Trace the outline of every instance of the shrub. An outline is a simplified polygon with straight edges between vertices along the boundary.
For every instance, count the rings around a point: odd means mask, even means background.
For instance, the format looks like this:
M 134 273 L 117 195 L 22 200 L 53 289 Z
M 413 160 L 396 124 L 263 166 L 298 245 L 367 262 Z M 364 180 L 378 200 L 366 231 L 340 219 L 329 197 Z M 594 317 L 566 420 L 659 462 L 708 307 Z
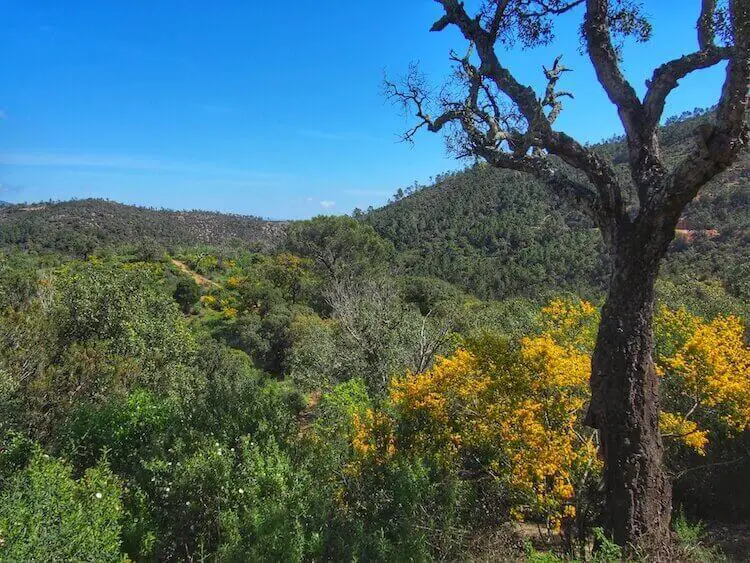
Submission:
M 200 298 L 200 289 L 196 282 L 189 278 L 181 278 L 178 282 L 175 290 L 173 296 L 182 309 L 183 313 L 188 314 Z
M 36 450 L 28 466 L 10 479 L 0 497 L 0 559 L 10 561 L 90 560 L 93 556 L 99 561 L 120 561 L 120 483 L 103 463 L 91 468 L 78 480 L 73 479 L 70 466 Z

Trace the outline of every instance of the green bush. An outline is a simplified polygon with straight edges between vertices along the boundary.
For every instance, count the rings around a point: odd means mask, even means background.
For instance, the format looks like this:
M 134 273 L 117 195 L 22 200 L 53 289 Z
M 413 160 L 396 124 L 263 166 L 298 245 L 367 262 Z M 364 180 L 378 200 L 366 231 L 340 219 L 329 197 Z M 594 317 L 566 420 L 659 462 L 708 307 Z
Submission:
M 186 557 L 216 557 L 221 560 L 282 561 L 300 561 L 320 552 L 320 530 L 325 521 L 325 499 L 303 466 L 299 466 L 291 456 L 272 439 L 260 444 L 250 438 L 244 438 L 234 445 L 206 440 L 190 455 L 175 463 L 157 460 L 149 464 L 153 477 L 148 485 L 152 520 L 157 530 L 154 554 L 159 560 Z
M 673 519 L 672 526 L 676 536 L 680 553 L 681 559 L 698 563 L 718 562 L 725 561 L 723 554 L 716 548 L 707 547 L 704 542 L 706 535 L 706 529 L 702 522 L 698 521 L 691 522 L 686 516 L 683 510 L 681 509 Z
M 200 297 L 200 289 L 196 282 L 189 278 L 181 278 L 178 282 L 173 295 L 174 299 L 180 306 L 184 314 L 189 314 L 193 307 L 198 301 Z
M 119 482 L 104 464 L 88 469 L 80 479 L 73 479 L 70 466 L 37 450 L 33 455 L 28 466 L 9 479 L 0 497 L 0 560 L 15 561 L 58 561 L 63 560 L 86 561 L 120 561 L 120 527 L 121 507 Z

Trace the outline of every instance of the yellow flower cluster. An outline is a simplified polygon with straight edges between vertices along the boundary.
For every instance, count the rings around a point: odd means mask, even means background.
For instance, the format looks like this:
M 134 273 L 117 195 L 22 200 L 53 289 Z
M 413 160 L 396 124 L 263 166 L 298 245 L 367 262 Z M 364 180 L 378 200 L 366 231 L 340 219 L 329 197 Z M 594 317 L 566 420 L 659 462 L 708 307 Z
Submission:
M 521 339 L 522 355 L 525 362 L 542 376 L 534 382 L 537 387 L 548 386 L 563 388 L 583 389 L 589 382 L 591 362 L 589 355 L 581 352 L 572 347 L 567 347 L 557 344 L 550 335 L 544 333 L 541 337 Z
M 234 289 L 238 288 L 241 284 L 243 280 L 244 279 L 239 276 L 232 276 L 227 279 L 226 284 L 227 288 Z
M 450 464 L 469 459 L 487 475 L 497 480 L 518 499 L 511 512 L 518 520 L 530 515 L 544 516 L 553 530 L 575 515 L 576 490 L 601 468 L 595 433 L 581 424 L 584 405 L 588 402 L 591 359 L 599 317 L 594 306 L 584 301 L 556 300 L 542 310 L 539 334 L 513 342 L 491 335 L 472 341 L 447 358 L 438 358 L 433 367 L 422 373 L 409 373 L 391 382 L 387 408 L 369 410 L 353 418 L 352 447 L 356 459 L 349 470 L 361 471 L 364 462 L 386 463 L 398 453 L 435 454 Z M 750 350 L 745 343 L 742 322 L 734 317 L 720 317 L 708 322 L 683 310 L 671 311 L 662 309 L 656 318 L 657 366 L 666 383 L 660 423 L 663 434 L 704 455 L 709 439 L 708 425 L 713 428 L 717 421 L 737 431 L 750 428 Z
M 395 455 L 396 450 L 391 418 L 383 412 L 368 408 L 363 415 L 354 412 L 353 419 L 352 445 L 357 461 L 369 461 L 379 464 L 385 463 Z
M 672 437 L 677 439 L 701 455 L 705 455 L 705 449 L 708 443 L 708 432 L 704 430 L 700 430 L 696 422 L 670 412 L 661 412 L 659 418 L 660 429 L 662 434 L 666 437 Z
M 695 317 L 692 322 L 694 329 L 691 335 L 680 349 L 671 357 L 665 358 L 661 367 L 667 376 L 676 379 L 686 395 L 700 405 L 712 408 L 718 408 L 722 414 L 722 421 L 734 430 L 741 431 L 750 428 L 750 348 L 745 344 L 743 324 L 736 316 L 719 316 L 709 323 Z
M 563 343 L 580 348 L 589 350 L 593 348 L 594 340 L 599 320 L 598 310 L 590 303 L 584 300 L 574 300 L 556 299 L 541 310 L 541 325 L 544 333 L 559 343 Z
M 518 492 L 527 502 L 514 508 L 518 519 L 529 513 L 544 514 L 554 523 L 573 510 L 568 503 L 574 496 L 574 473 L 579 466 L 596 467 L 598 463 L 593 446 L 588 445 L 577 430 L 578 414 L 583 405 L 590 368 L 589 356 L 572 348 L 558 345 L 549 334 L 541 337 L 524 339 L 519 352 L 502 341 L 486 341 L 471 349 L 459 349 L 452 357 L 439 359 L 431 370 L 421 374 L 410 374 L 393 382 L 390 397 L 401 417 L 402 426 L 409 429 L 409 435 L 403 438 L 403 443 L 420 449 L 431 447 L 457 453 L 492 452 L 486 468 L 488 473 Z

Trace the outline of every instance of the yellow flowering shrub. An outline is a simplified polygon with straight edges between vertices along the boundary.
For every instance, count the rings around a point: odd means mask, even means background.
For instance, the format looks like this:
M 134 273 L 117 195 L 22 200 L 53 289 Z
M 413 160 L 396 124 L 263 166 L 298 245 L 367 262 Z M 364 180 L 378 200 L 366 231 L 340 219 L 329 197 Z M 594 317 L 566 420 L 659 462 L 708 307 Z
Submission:
M 450 357 L 438 358 L 433 367 L 422 373 L 408 373 L 391 381 L 387 404 L 355 418 L 351 445 L 356 459 L 385 464 L 398 454 L 435 455 L 465 473 L 492 478 L 511 499 L 510 513 L 514 518 L 545 517 L 550 528 L 558 530 L 564 520 L 576 518 L 576 506 L 585 484 L 601 470 L 596 433 L 581 424 L 588 398 L 591 361 L 599 320 L 598 310 L 588 302 L 556 299 L 541 311 L 538 332 L 514 342 L 491 334 L 468 342 Z M 744 341 L 744 328 L 739 319 L 729 316 L 706 321 L 683 310 L 661 310 L 656 314 L 656 366 L 663 379 L 663 396 L 660 422 L 662 433 L 701 455 L 705 454 L 711 431 L 718 424 L 739 431 L 750 428 L 750 351 Z
M 750 348 L 745 344 L 743 324 L 736 316 L 719 316 L 709 322 L 696 317 L 689 319 L 690 330 L 681 346 L 677 347 L 673 355 L 660 359 L 660 369 L 672 394 L 671 398 L 674 402 L 683 404 L 686 411 L 700 416 L 705 409 L 714 413 L 714 422 L 725 425 L 731 430 L 742 431 L 750 428 Z
M 531 514 L 545 516 L 553 527 L 558 527 L 562 517 L 574 515 L 575 510 L 571 502 L 575 493 L 574 485 L 581 468 L 595 469 L 598 465 L 592 434 L 585 435 L 578 427 L 579 413 L 583 405 L 590 366 L 586 355 L 571 348 L 557 345 L 548 334 L 537 338 L 522 339 L 520 351 L 501 339 L 488 337 L 456 352 L 452 357 L 439 359 L 431 370 L 420 374 L 409 374 L 392 382 L 390 397 L 399 415 L 399 447 L 440 450 L 456 459 L 470 459 L 481 462 L 483 471 L 510 489 L 518 500 L 511 513 L 519 519 Z
M 700 430 L 696 422 L 689 420 L 683 416 L 677 415 L 673 413 L 662 411 L 659 418 L 660 428 L 662 434 L 667 437 L 674 437 L 701 455 L 705 455 L 705 449 L 708 443 L 708 432 L 704 430 Z
M 555 299 L 542 309 L 540 317 L 540 325 L 542 332 L 558 343 L 575 347 L 579 349 L 591 351 L 593 348 L 599 321 L 599 313 L 596 307 L 584 300 L 560 299 Z
M 226 286 L 231 289 L 237 289 L 241 284 L 243 280 L 244 279 L 239 276 L 234 275 L 228 278 L 226 282 Z
M 357 460 L 368 460 L 378 464 L 385 463 L 395 455 L 395 439 L 392 426 L 392 420 L 385 413 L 368 408 L 363 415 L 354 412 L 353 420 L 352 444 Z

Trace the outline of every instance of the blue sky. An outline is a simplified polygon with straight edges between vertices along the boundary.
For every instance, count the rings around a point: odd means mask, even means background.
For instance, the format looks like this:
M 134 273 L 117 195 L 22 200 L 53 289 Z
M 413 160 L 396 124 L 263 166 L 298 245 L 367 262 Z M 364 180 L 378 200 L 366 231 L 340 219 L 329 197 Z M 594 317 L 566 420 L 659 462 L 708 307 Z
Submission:
M 456 31 L 428 32 L 440 9 L 432 0 L 383 0 L 376 2 L 289 0 L 285 2 L 234 0 L 106 0 L 0 0 L 0 199 L 15 202 L 102 196 L 127 203 L 182 209 L 201 208 L 281 218 L 298 218 L 382 205 L 396 189 L 462 165 L 446 155 L 442 140 L 434 134 L 420 134 L 414 147 L 397 141 L 409 122 L 381 96 L 383 71 L 397 77 L 415 60 L 436 83 L 449 72 L 447 55 L 451 47 L 466 48 Z M 622 131 L 615 112 L 603 94 L 586 59 L 578 53 L 579 12 L 561 19 L 553 46 L 503 54 L 504 63 L 541 92 L 542 68 L 562 52 L 573 70 L 560 85 L 576 93 L 556 125 L 584 141 L 595 141 Z M 652 0 L 645 3 L 655 28 L 651 43 L 625 47 L 625 71 L 639 89 L 656 64 L 695 49 L 695 22 L 699 0 Z M 669 99 L 666 115 L 716 103 L 724 69 L 715 68 L 690 77 Z

